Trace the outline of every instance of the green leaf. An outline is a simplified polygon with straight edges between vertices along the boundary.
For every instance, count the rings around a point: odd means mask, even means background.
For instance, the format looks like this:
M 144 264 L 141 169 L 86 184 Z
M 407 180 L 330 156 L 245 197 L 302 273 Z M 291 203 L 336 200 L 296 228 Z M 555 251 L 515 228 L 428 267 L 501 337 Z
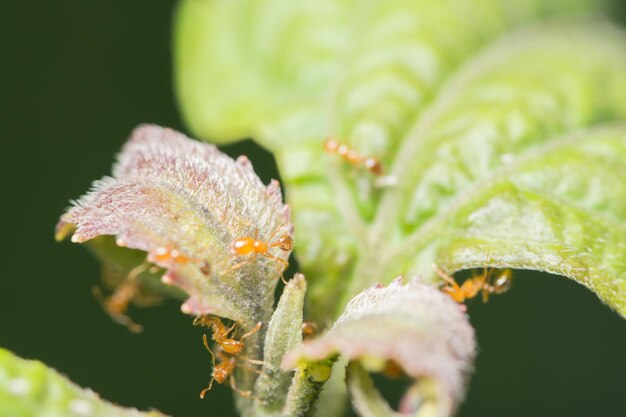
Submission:
M 626 159 L 626 126 L 610 128 L 599 128 L 556 139 L 520 156 L 513 162 L 495 171 L 492 179 L 479 182 L 464 194 L 464 200 L 436 218 L 438 224 L 436 236 L 416 233 L 409 242 L 417 247 L 429 245 L 438 246 L 437 262 L 451 270 L 455 270 L 486 265 L 524 269 L 535 269 L 570 277 L 594 291 L 604 302 L 618 311 L 622 316 L 626 315 L 626 270 L 625 247 L 626 225 L 623 217 L 626 212 L 626 199 L 617 196 L 626 196 L 626 169 L 623 163 Z M 407 250 L 401 250 L 393 256 L 400 265 L 405 260 L 411 264 L 408 269 L 423 270 L 431 259 L 417 258 Z
M 290 383 L 293 377 L 293 371 L 281 369 L 280 364 L 287 352 L 302 344 L 302 332 L 304 297 L 306 290 L 306 282 L 303 274 L 296 274 L 286 285 L 276 308 L 269 323 L 265 341 L 262 373 L 255 383 L 254 393 L 257 400 L 256 405 L 256 415 L 277 415 L 284 405 Z
M 4 417 L 31 417 L 35 416 L 58 417 L 166 417 L 157 411 L 141 412 L 135 409 L 123 408 L 100 399 L 97 394 L 90 390 L 81 388 L 71 382 L 57 372 L 45 366 L 42 362 L 21 359 L 5 349 L 0 349 L 0 415 Z
M 587 286 L 622 315 L 626 315 L 626 265 L 623 238 L 626 217 L 624 175 L 624 128 L 617 124 L 626 119 L 626 36 L 609 24 L 582 20 L 520 26 L 547 18 L 600 9 L 599 3 L 526 1 L 426 2 L 401 1 L 303 2 L 262 1 L 203 2 L 182 0 L 177 19 L 176 52 L 177 85 L 182 108 L 191 127 L 202 137 L 226 142 L 249 135 L 274 151 L 295 216 L 298 259 L 309 281 L 309 306 L 321 321 L 337 317 L 350 298 L 378 280 L 388 281 L 398 274 L 421 273 L 426 281 L 438 281 L 431 264 L 436 263 L 448 272 L 485 265 L 536 269 L 565 275 Z M 323 152 L 324 139 L 330 134 L 362 155 L 378 157 L 386 171 L 382 179 Z
M 511 36 L 499 42 L 460 71 L 417 125 L 402 149 L 394 168 L 398 181 L 397 187 L 385 195 L 380 207 L 375 234 L 402 235 L 402 244 L 387 257 L 399 271 L 427 271 L 433 259 L 451 271 L 485 265 L 540 269 L 568 276 L 594 289 L 603 300 L 624 315 L 624 257 L 620 242 L 626 216 L 623 193 L 624 127 L 602 128 L 609 121 L 625 120 L 626 112 L 626 41 L 623 34 L 607 27 L 559 27 L 536 29 Z M 362 271 L 372 269 L 362 264 Z M 599 126 L 591 131 L 587 126 Z

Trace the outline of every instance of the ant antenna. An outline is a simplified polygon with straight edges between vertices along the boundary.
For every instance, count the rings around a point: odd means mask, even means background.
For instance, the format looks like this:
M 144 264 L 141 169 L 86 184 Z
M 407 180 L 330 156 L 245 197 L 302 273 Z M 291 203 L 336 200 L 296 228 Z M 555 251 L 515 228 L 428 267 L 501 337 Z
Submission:
M 213 368 L 215 368 L 215 356 L 213 352 L 208 343 L 208 342 L 206 334 L 203 334 L 203 343 L 206 349 L 211 355 Z M 211 390 L 213 382 L 214 382 L 214 378 L 212 378 L 207 388 L 203 389 L 199 394 L 201 399 L 203 399 L 206 393 L 207 392 Z

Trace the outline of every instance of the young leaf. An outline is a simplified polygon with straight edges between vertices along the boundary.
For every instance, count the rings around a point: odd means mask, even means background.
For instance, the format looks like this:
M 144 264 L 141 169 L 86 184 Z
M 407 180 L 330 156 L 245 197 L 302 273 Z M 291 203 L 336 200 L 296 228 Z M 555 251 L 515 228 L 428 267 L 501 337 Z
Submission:
M 367 371 L 384 373 L 393 379 L 406 373 L 413 381 L 400 404 L 401 412 L 414 415 L 420 407 L 434 407 L 435 411 L 430 415 L 447 416 L 452 414 L 464 394 L 465 383 L 473 362 L 476 348 L 473 330 L 460 306 L 434 287 L 419 283 L 416 279 L 403 286 L 400 278 L 388 286 L 376 285 L 364 291 L 349 302 L 344 312 L 329 331 L 318 339 L 307 342 L 284 360 L 284 367 L 292 367 L 299 363 L 314 363 L 331 358 L 339 354 L 351 361 L 347 379 L 354 406 L 361 415 L 391 415 L 391 408 L 373 387 Z M 387 410 L 389 413 L 379 413 L 374 410 Z
M 304 296 L 306 291 L 306 282 L 303 274 L 296 274 L 286 285 L 276 308 L 269 323 L 264 348 L 264 356 L 262 373 L 255 383 L 254 393 L 257 398 L 256 409 L 257 415 L 268 415 L 277 414 L 284 404 L 288 389 L 293 375 L 291 371 L 280 368 L 281 361 L 287 352 L 302 344 L 302 331 Z
M 4 349 L 0 349 L 0 415 L 8 417 L 29 417 L 33 416 L 62 417 L 79 417 L 83 416 L 96 417 L 166 417 L 157 411 L 141 412 L 135 409 L 123 408 L 100 399 L 97 394 L 90 390 L 80 388 L 55 371 L 47 367 L 40 362 L 21 359 Z
M 621 314 L 626 315 L 626 265 L 623 254 L 624 207 L 622 127 L 600 128 L 626 119 L 626 36 L 608 24 L 583 22 L 538 25 L 502 36 L 513 27 L 539 18 L 598 8 L 598 2 L 482 1 L 468 2 L 340 2 L 290 3 L 288 7 L 279 1 L 249 2 L 242 0 L 227 3 L 183 1 L 178 15 L 177 64 L 179 94 L 188 122 L 202 136 L 226 141 L 250 135 L 274 151 L 288 190 L 298 232 L 298 258 L 309 280 L 309 302 L 320 321 L 338 315 L 348 299 L 381 278 L 421 272 L 427 280 L 437 280 L 432 268 L 434 262 L 449 272 L 484 265 L 537 269 L 563 274 L 589 287 Z M 323 151 L 324 137 L 333 135 L 361 154 L 379 158 L 387 174 L 380 179 Z M 596 153 L 575 151 L 566 144 L 572 137 L 577 142 L 587 141 Z M 596 135 L 614 135 L 595 142 Z
M 94 189 L 79 200 L 61 219 L 57 227 L 59 239 L 73 230 L 72 241 L 83 242 L 101 235 L 117 236 L 116 245 L 148 252 L 148 262 L 166 269 L 163 282 L 179 287 L 189 295 L 182 309 L 191 314 L 212 314 L 230 318 L 251 329 L 258 321 L 267 321 L 272 309 L 274 288 L 284 266 L 282 262 L 261 256 L 251 259 L 235 256 L 230 252 L 233 240 L 244 237 L 255 237 L 264 241 L 282 234 L 292 235 L 289 208 L 283 204 L 279 187 L 276 181 L 265 187 L 254 173 L 246 156 L 234 161 L 211 145 L 196 142 L 173 130 L 146 125 L 136 129 L 120 155 L 113 171 L 113 178 L 105 178 L 94 183 Z M 275 250 L 273 255 L 282 260 L 289 256 L 289 251 Z
M 402 241 L 382 263 L 402 271 L 427 271 L 433 260 L 451 271 L 485 265 L 538 269 L 562 274 L 588 286 L 622 315 L 626 314 L 626 266 L 621 243 L 626 217 L 622 165 L 624 157 L 625 126 L 601 127 L 608 122 L 626 120 L 626 36 L 610 27 L 593 25 L 537 28 L 507 37 L 476 58 L 456 75 L 414 129 L 400 151 L 394 170 L 399 184 L 383 196 L 372 233 L 385 240 L 402 236 Z M 356 271 L 372 271 L 371 261 L 367 260 Z M 362 284 L 353 282 L 352 293 Z M 599 126 L 591 131 L 586 126 Z

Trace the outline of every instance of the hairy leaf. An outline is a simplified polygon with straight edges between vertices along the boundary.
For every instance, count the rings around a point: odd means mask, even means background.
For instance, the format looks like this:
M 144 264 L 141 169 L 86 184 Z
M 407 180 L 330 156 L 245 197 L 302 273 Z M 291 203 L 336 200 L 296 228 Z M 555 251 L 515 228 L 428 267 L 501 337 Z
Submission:
M 264 1 L 200 2 L 182 1 L 178 16 L 177 49 L 177 80 L 182 106 L 189 123 L 202 137 L 227 141 L 250 135 L 275 152 L 295 215 L 299 260 L 309 280 L 309 303 L 321 321 L 337 316 L 350 298 L 376 281 L 402 274 L 419 273 L 434 281 L 433 262 L 449 272 L 484 265 L 538 269 L 563 274 L 591 288 L 610 306 L 625 316 L 626 278 L 623 239 L 626 215 L 623 174 L 623 129 L 615 124 L 626 119 L 626 36 L 608 24 L 584 21 L 535 24 L 522 30 L 511 29 L 529 21 L 597 9 L 598 2 L 484 1 L 411 2 L 407 1 L 298 2 Z M 378 177 L 323 151 L 324 138 L 331 135 L 360 153 L 380 159 L 385 175 Z M 574 150 L 579 145 L 595 151 Z
M 265 187 L 254 173 L 247 158 L 241 157 L 235 162 L 211 145 L 196 142 L 173 130 L 147 125 L 136 129 L 120 155 L 113 171 L 113 178 L 105 178 L 95 183 L 92 191 L 80 199 L 61 219 L 57 227 L 59 239 L 73 230 L 72 242 L 83 242 L 101 235 L 114 235 L 118 246 L 141 250 L 148 253 L 147 261 L 167 270 L 162 281 L 181 288 L 190 296 L 183 306 L 183 311 L 194 314 L 214 314 L 232 319 L 251 327 L 259 321 L 266 321 L 271 313 L 274 289 L 284 265 L 276 260 L 258 256 L 254 259 L 233 255 L 230 248 L 234 240 L 243 237 L 255 237 L 265 241 L 282 233 L 290 235 L 292 229 L 288 207 L 283 205 L 279 187 L 276 181 Z M 273 249 L 275 257 L 286 259 L 288 251 Z
M 371 385 L 365 369 L 371 372 L 383 372 L 393 378 L 399 377 L 404 373 L 414 380 L 401 403 L 401 411 L 405 413 L 416 413 L 419 404 L 431 406 L 427 398 L 437 407 L 437 412 L 430 415 L 445 416 L 452 414 L 464 393 L 464 386 L 475 356 L 474 332 L 461 307 L 434 287 L 420 283 L 415 279 L 404 286 L 399 278 L 388 286 L 376 285 L 353 298 L 333 327 L 321 337 L 306 343 L 286 358 L 284 364 L 288 368 L 300 362 L 318 362 L 340 354 L 351 361 L 347 378 L 354 405 L 361 415 L 383 415 L 371 411 L 380 408 L 392 410 Z
M 280 369 L 281 362 L 286 353 L 302 343 L 302 331 L 304 296 L 306 291 L 306 282 L 303 274 L 296 274 L 286 285 L 268 327 L 264 348 L 264 360 L 262 372 L 255 384 L 254 393 L 258 400 L 256 406 L 257 415 L 270 415 L 275 414 L 283 407 L 287 393 L 293 374 L 290 370 Z
M 123 408 L 100 399 L 98 395 L 90 390 L 80 388 L 55 371 L 47 367 L 40 362 L 21 359 L 4 349 L 0 349 L 0 415 L 7 417 L 28 417 L 35 416 L 58 417 L 165 417 L 157 411 L 141 412 L 135 409 Z

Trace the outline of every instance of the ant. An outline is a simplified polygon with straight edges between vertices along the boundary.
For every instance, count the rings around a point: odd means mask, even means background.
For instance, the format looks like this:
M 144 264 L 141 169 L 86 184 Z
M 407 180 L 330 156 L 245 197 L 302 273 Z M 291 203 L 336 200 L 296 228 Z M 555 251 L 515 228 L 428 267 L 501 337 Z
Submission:
M 462 285 L 458 285 L 454 278 L 447 274 L 442 270 L 435 266 L 437 274 L 447 283 L 440 289 L 446 294 L 450 295 L 453 300 L 459 303 L 463 303 L 467 299 L 473 298 L 481 293 L 483 302 L 487 302 L 489 298 L 490 294 L 500 294 L 505 292 L 511 287 L 512 279 L 512 273 L 511 269 L 502 269 L 494 280 L 492 276 L 495 269 L 486 267 L 483 268 L 483 272 L 464 281 Z
M 236 321 L 229 329 L 219 318 L 212 316 L 197 316 L 194 320 L 193 325 L 202 325 L 212 328 L 213 333 L 212 338 L 219 346 L 217 353 L 219 361 L 217 365 L 215 355 L 209 345 L 206 335 L 203 335 L 203 343 L 205 347 L 211 354 L 213 366 L 212 378 L 207 388 L 203 389 L 200 394 L 200 398 L 204 398 L 205 393 L 212 388 L 213 380 L 222 383 L 229 379 L 231 388 L 242 396 L 247 397 L 251 395 L 251 391 L 243 391 L 237 388 L 233 373 L 234 369 L 237 364 L 237 358 L 244 348 L 244 339 L 256 333 L 260 330 L 262 323 L 260 322 L 250 331 L 241 336 L 238 340 L 229 337 L 237 325 Z M 246 359 L 249 363 L 261 366 L 264 362 L 250 359 Z
M 177 249 L 166 246 L 161 246 L 150 252 L 148 256 L 148 262 L 166 264 L 173 263 L 182 264 L 193 263 L 197 265 L 201 272 L 205 275 L 210 275 L 211 271 L 210 265 L 206 262 L 199 259 L 189 257 Z
M 94 296 L 99 300 L 103 308 L 111 318 L 118 323 L 127 327 L 132 333 L 139 333 L 143 330 L 142 326 L 136 323 L 126 314 L 129 304 L 137 293 L 139 285 L 137 281 L 140 274 L 149 269 L 149 264 L 145 262 L 140 265 L 132 269 L 129 273 L 126 280 L 118 285 L 110 296 L 106 297 L 102 294 L 100 287 L 96 286 L 92 288 Z
M 232 243 L 231 248 L 231 253 L 236 256 L 243 256 L 250 255 L 245 261 L 238 264 L 231 268 L 233 270 L 241 267 L 255 259 L 259 254 L 266 258 L 281 262 L 285 267 L 289 266 L 287 261 L 274 255 L 269 252 L 270 248 L 277 247 L 283 251 L 288 252 L 292 250 L 294 245 L 294 241 L 289 235 L 285 234 L 281 235 L 277 240 L 271 242 L 274 237 L 284 225 L 281 225 L 273 231 L 267 241 L 258 240 L 258 229 L 255 227 L 254 237 L 247 236 L 235 239 Z M 285 279 L 281 276 L 284 283 L 286 283 Z
M 355 151 L 344 144 L 340 144 L 337 140 L 330 138 L 325 141 L 324 148 L 327 152 L 336 154 L 354 166 L 362 166 L 374 175 L 381 176 L 383 173 L 383 168 L 381 162 L 375 158 L 371 157 L 365 157 L 359 154 Z
M 388 359 L 386 362 L 382 372 L 384 376 L 390 379 L 397 379 L 401 378 L 406 377 L 406 373 L 399 363 L 392 359 Z
M 246 391 L 242 390 L 237 387 L 233 372 L 237 363 L 237 357 L 233 355 L 229 355 L 221 349 L 216 352 L 220 362 L 217 365 L 215 356 L 208 343 L 206 335 L 203 335 L 203 343 L 205 347 L 210 353 L 212 358 L 213 370 L 211 376 L 211 380 L 208 386 L 200 392 L 200 398 L 203 399 L 206 393 L 212 388 L 213 382 L 223 383 L 229 378 L 231 388 L 240 395 L 247 398 L 251 396 L 251 391 L 247 390 Z M 252 364 L 262 365 L 264 362 L 249 359 L 245 359 Z M 260 371 L 256 370 L 254 371 L 260 373 Z
M 243 339 L 251 336 L 259 331 L 263 323 L 258 322 L 254 328 L 250 331 L 241 336 L 238 340 L 229 337 L 236 327 L 238 323 L 236 321 L 229 329 L 218 317 L 206 315 L 208 316 L 197 316 L 194 320 L 193 325 L 203 325 L 212 329 L 212 338 L 224 352 L 236 356 L 240 354 L 244 348 L 244 344 Z
M 316 334 L 318 330 L 317 324 L 314 322 L 310 320 L 304 320 L 302 324 L 301 328 L 303 339 L 307 339 L 310 338 Z
M 132 333 L 139 333 L 143 330 L 142 326 L 134 322 L 126 313 L 131 301 L 138 302 L 140 286 L 138 279 L 141 274 L 147 270 L 154 274 L 158 268 L 156 265 L 150 265 L 154 263 L 167 264 L 175 263 L 182 264 L 192 262 L 197 265 L 203 274 L 209 275 L 211 271 L 209 263 L 197 259 L 188 257 L 179 250 L 164 246 L 149 251 L 146 261 L 131 270 L 124 281 L 117 285 L 114 291 L 111 295 L 105 297 L 100 287 L 94 286 L 92 290 L 95 298 L 99 300 L 103 308 L 112 319 L 120 324 L 126 326 Z M 147 305 L 153 304 L 155 300 L 149 300 L 147 296 L 142 296 L 142 304 Z M 125 247 L 127 243 L 122 239 L 118 239 L 116 242 L 118 246 Z M 161 297 L 155 297 L 158 302 Z

